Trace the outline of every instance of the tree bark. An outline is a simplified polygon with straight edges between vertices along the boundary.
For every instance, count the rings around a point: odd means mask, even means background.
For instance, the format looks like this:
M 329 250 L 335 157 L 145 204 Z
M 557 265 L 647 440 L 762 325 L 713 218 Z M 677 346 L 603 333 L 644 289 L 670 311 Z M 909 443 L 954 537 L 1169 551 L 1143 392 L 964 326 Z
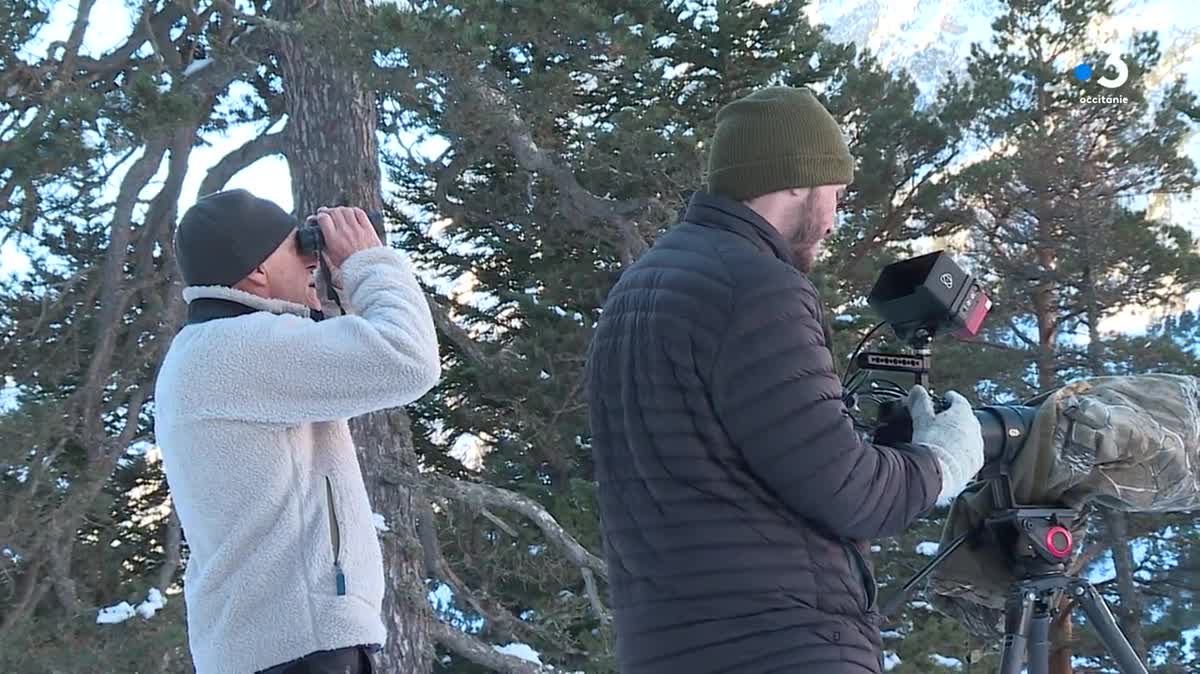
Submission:
M 166 536 L 164 544 L 164 560 L 162 566 L 159 570 L 156 587 L 165 593 L 173 581 L 181 561 L 182 529 L 177 513 L 172 503 L 172 509 L 168 519 Z
M 418 533 L 421 494 L 415 489 L 391 485 L 381 477 L 397 470 L 405 474 L 418 474 L 418 464 L 408 415 L 401 410 L 374 413 L 352 420 L 350 426 L 358 448 L 370 498 L 376 513 L 387 513 L 387 524 L 394 535 L 382 537 L 385 583 L 385 595 L 382 615 L 390 639 L 379 659 L 380 671 L 423 673 L 431 672 L 434 658 L 433 624 L 436 620 L 425 589 L 424 556 Z
M 306 39 L 301 31 L 289 31 L 278 36 L 281 70 L 285 81 L 284 98 L 288 122 L 285 152 L 291 169 L 295 214 L 302 219 L 320 207 L 346 204 L 369 210 L 382 209 L 381 177 L 376 136 L 377 110 L 373 93 L 357 73 L 334 62 L 329 46 Z M 425 587 L 422 549 L 417 532 L 419 493 L 412 489 L 387 484 L 380 476 L 399 472 L 416 474 L 418 464 L 407 414 L 400 409 L 371 413 L 350 422 L 371 504 L 376 512 L 385 514 L 392 534 L 381 539 L 386 589 L 382 617 L 389 636 L 379 660 L 380 671 L 426 674 L 432 671 L 434 651 L 431 629 L 435 621 Z M 281 7 L 284 18 L 297 22 L 313 18 L 308 11 L 335 19 L 355 12 L 361 4 L 355 0 L 329 0 L 309 9 L 295 0 L 288 0 Z
M 1057 313 L 1056 283 L 1051 279 L 1056 263 L 1054 250 L 1048 246 L 1037 251 L 1042 272 L 1047 279 L 1040 282 L 1034 292 L 1033 302 L 1037 320 L 1039 340 L 1038 363 L 1038 383 L 1040 391 L 1047 391 L 1055 387 L 1057 382 L 1057 340 L 1059 328 L 1059 317 Z
M 1105 525 L 1108 541 L 1111 548 L 1120 601 L 1120 605 L 1113 608 L 1121 628 L 1140 660 L 1145 664 L 1147 657 L 1147 647 L 1142 628 L 1142 617 L 1144 610 L 1144 602 L 1134 577 L 1135 566 L 1129 540 L 1128 521 L 1126 513 L 1110 511 L 1104 513 Z

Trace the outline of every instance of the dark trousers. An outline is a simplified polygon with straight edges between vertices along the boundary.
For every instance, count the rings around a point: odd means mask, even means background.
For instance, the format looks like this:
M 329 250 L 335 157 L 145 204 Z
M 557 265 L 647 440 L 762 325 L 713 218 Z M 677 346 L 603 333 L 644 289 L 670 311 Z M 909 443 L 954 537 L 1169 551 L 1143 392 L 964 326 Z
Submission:
M 358 646 L 327 651 L 319 651 L 293 661 L 262 670 L 256 674 L 373 674 L 375 670 L 369 648 L 362 646 Z

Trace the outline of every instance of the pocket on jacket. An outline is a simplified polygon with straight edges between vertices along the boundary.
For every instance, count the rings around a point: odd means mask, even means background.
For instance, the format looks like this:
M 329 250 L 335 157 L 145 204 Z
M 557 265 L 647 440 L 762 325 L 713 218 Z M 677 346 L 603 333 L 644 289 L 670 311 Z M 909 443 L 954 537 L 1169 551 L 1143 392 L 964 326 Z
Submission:
M 331 476 L 325 476 L 326 496 L 326 507 L 328 519 L 329 542 L 331 546 L 333 558 L 332 578 L 337 596 L 346 596 L 346 579 L 342 567 L 342 533 L 337 511 L 337 505 Z
M 863 609 L 864 613 L 869 613 L 875 609 L 878 593 L 878 587 L 876 579 L 869 565 L 856 544 L 852 542 L 845 542 L 844 545 L 852 568 L 857 568 L 863 585 L 866 598 L 866 603 Z

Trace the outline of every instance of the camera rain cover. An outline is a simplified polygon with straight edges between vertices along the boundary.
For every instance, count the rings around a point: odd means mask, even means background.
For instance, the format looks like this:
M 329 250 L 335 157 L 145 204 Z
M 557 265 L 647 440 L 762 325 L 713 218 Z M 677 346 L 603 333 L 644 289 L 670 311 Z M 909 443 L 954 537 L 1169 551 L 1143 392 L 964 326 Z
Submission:
M 1164 374 L 1142 375 L 1085 379 L 1054 391 L 1040 406 L 1028 439 L 1012 465 L 1010 475 L 1016 504 L 1024 506 L 1069 507 L 1080 513 L 1071 527 L 1077 543 L 1073 554 L 1078 558 L 1088 513 L 1096 506 L 1126 512 L 1180 512 L 1200 510 L 1200 377 Z M 996 639 L 1004 634 L 1004 604 L 1010 588 L 1016 580 L 1008 551 L 991 542 L 962 545 L 935 570 L 930 578 L 930 598 L 935 607 L 981 637 Z M 943 548 L 961 534 L 973 530 L 998 508 L 990 484 L 981 482 L 968 487 L 954 502 L 940 541 Z

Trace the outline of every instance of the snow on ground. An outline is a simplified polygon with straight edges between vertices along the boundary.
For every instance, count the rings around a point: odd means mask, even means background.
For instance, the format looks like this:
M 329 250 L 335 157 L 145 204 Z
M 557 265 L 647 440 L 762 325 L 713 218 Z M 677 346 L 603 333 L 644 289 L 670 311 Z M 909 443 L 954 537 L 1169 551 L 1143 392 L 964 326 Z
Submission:
M 99 609 L 97 616 L 96 624 L 119 624 L 137 615 L 145 619 L 150 619 L 160 610 L 165 607 L 167 600 L 161 591 L 157 588 L 151 588 L 148 592 L 146 600 L 138 604 L 136 608 L 125 601 L 113 606 Z
M 925 541 L 918 544 L 915 548 L 915 553 L 928 556 L 935 556 L 939 550 L 939 544 L 935 542 Z
M 929 659 L 936 664 L 945 667 L 956 669 L 961 669 L 963 665 L 962 661 L 958 659 L 944 656 L 937 654 L 930 654 Z

